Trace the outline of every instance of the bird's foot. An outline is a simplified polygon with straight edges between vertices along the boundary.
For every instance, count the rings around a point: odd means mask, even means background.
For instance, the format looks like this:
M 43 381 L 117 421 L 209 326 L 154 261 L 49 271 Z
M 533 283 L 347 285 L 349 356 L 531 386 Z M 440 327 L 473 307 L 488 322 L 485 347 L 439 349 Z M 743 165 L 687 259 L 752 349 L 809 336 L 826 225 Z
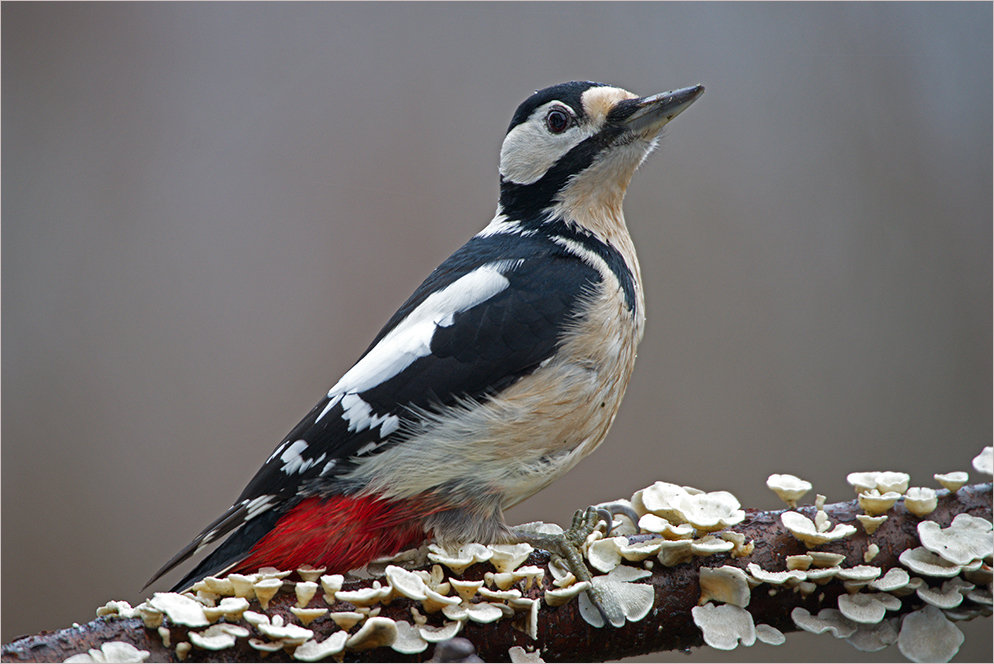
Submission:
M 526 542 L 551 553 L 551 561 L 572 573 L 579 582 L 588 582 L 587 596 L 599 612 L 604 623 L 619 627 L 623 626 L 626 620 L 624 612 L 617 602 L 603 593 L 593 583 L 593 578 L 583 558 L 584 546 L 589 536 L 604 522 L 608 536 L 613 529 L 613 514 L 622 514 L 632 519 L 637 524 L 638 517 L 629 506 L 610 504 L 580 510 L 575 513 L 570 529 L 561 533 L 538 532 L 522 527 L 512 529 L 512 533 L 518 541 Z

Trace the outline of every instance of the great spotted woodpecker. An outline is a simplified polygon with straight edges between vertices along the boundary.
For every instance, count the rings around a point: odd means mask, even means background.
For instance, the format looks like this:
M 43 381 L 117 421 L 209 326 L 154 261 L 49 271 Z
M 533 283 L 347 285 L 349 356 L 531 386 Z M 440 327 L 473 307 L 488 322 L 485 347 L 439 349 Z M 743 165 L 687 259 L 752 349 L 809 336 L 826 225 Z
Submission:
M 227 538 L 174 587 L 182 591 L 204 577 L 229 572 L 253 573 L 265 565 L 290 570 L 306 564 L 342 573 L 432 538 L 442 543 L 513 541 L 522 535 L 506 526 L 502 512 L 547 486 L 601 444 L 615 417 L 631 375 L 644 323 L 644 300 L 638 260 L 622 214 L 622 201 L 633 173 L 655 146 L 663 126 L 704 93 L 700 85 L 642 98 L 621 89 L 591 82 L 569 82 L 538 91 L 523 102 L 513 116 L 500 153 L 500 197 L 496 215 L 487 226 L 436 268 L 379 332 L 365 352 L 272 453 L 232 506 L 159 570 L 149 584 L 200 550 Z

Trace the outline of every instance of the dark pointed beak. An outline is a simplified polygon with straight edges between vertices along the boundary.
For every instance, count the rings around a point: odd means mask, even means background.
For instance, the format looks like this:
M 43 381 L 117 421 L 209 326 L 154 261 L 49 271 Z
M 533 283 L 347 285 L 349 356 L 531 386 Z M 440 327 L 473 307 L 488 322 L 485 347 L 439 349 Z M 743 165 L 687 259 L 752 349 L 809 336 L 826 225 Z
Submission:
M 637 99 L 627 100 L 618 104 L 612 112 L 620 123 L 629 132 L 636 134 L 656 133 L 667 123 L 686 109 L 704 93 L 704 87 L 700 84 L 675 90 Z

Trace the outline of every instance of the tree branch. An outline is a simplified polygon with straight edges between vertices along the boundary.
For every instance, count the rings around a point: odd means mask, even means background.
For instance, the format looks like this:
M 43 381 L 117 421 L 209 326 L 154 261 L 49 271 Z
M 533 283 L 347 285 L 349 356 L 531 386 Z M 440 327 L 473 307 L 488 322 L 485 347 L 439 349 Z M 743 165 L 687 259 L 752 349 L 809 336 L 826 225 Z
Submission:
M 770 572 L 784 570 L 786 556 L 805 554 L 808 549 L 784 528 L 779 518 L 783 511 L 746 510 L 746 519 L 732 529 L 756 544 L 749 556 L 734 558 L 729 554 L 712 555 L 668 568 L 655 562 L 651 577 L 641 581 L 654 587 L 654 607 L 644 619 L 618 628 L 594 629 L 581 618 L 576 599 L 558 608 L 541 603 L 537 641 L 515 628 L 509 619 L 490 624 L 466 623 L 460 635 L 471 641 L 484 661 L 506 661 L 511 646 L 540 651 L 545 661 L 601 661 L 642 654 L 703 646 L 702 632 L 694 623 L 691 612 L 700 599 L 699 569 L 730 565 L 743 568 L 751 562 Z M 164 646 L 159 631 L 146 628 L 141 619 L 106 617 L 73 628 L 26 637 L 2 646 L 2 662 L 59 661 L 110 641 L 126 642 L 151 653 L 151 661 L 177 661 L 176 643 L 187 641 L 190 628 L 167 623 L 171 647 Z M 920 546 L 917 526 L 921 519 L 908 512 L 901 501 L 887 512 L 889 518 L 870 536 L 854 519 L 862 511 L 855 500 L 823 507 L 832 522 L 857 525 L 857 532 L 845 539 L 821 546 L 817 550 L 845 555 L 843 568 L 867 564 L 863 557 L 872 543 L 880 549 L 869 563 L 885 571 L 900 566 L 898 558 L 902 552 Z M 790 613 L 799 606 L 816 615 L 822 608 L 837 608 L 839 596 L 847 592 L 841 581 L 833 580 L 805 596 L 796 588 L 781 587 L 775 592 L 766 584 L 754 587 L 747 609 L 756 624 L 767 624 L 785 633 L 797 630 Z M 963 487 L 955 494 L 939 490 L 938 508 L 925 518 L 946 528 L 959 513 L 992 520 L 992 487 L 990 483 Z M 187 661 L 257 661 L 262 653 L 250 647 L 246 638 L 238 638 L 235 647 L 217 651 L 191 649 Z M 432 647 L 417 655 L 404 655 L 384 646 L 372 650 L 343 653 L 345 661 L 422 661 L 432 655 Z M 412 606 L 420 608 L 420 604 L 408 599 L 397 599 L 380 608 L 380 616 L 412 622 Z M 296 601 L 293 593 L 282 592 L 273 599 L 266 614 L 283 616 L 287 623 L 300 624 L 289 609 Z M 339 629 L 327 615 L 308 625 L 319 642 Z M 923 603 L 915 592 L 901 598 L 901 608 L 887 614 L 893 617 L 921 608 Z M 481 562 L 467 569 L 461 578 L 481 580 L 492 567 Z M 293 661 L 294 646 L 269 654 L 267 662 Z M 537 550 L 525 564 L 547 566 L 548 554 Z M 550 582 L 547 574 L 544 588 L 532 587 L 524 597 L 540 598 Z M 350 604 L 338 602 L 330 606 L 332 612 L 353 610 Z M 817 511 L 811 506 L 796 509 L 811 519 Z M 370 582 L 348 582 L 343 590 L 354 590 Z M 429 616 L 429 624 L 441 625 L 441 613 Z M 308 606 L 325 607 L 319 595 Z M 243 620 L 236 623 L 248 627 L 258 639 L 260 634 Z M 256 601 L 252 601 L 252 611 L 262 611 Z

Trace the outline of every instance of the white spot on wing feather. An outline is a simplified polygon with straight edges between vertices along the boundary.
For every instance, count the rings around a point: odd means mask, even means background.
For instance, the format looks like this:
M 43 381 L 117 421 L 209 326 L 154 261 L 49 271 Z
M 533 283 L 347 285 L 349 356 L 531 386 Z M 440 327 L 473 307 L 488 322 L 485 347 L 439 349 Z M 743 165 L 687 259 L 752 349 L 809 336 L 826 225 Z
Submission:
M 247 512 L 244 520 L 247 521 L 252 519 L 270 508 L 274 497 L 271 495 L 263 495 L 255 498 L 248 502 L 246 506 Z
M 312 466 L 317 464 L 324 460 L 327 455 L 323 453 L 318 457 L 314 459 L 306 459 L 301 455 L 308 447 L 307 441 L 301 439 L 296 441 L 285 450 L 279 457 L 284 463 L 281 469 L 285 474 L 299 473 L 303 473 Z

